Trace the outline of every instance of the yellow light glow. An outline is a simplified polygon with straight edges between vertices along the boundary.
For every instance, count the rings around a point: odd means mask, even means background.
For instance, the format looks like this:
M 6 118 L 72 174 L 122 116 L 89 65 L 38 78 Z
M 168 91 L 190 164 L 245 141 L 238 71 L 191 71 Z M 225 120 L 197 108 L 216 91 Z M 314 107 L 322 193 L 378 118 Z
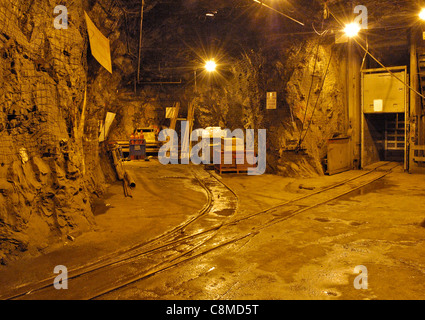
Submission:
M 425 8 L 423 8 L 420 13 L 419 16 L 421 20 L 425 20 Z
M 357 36 L 361 29 L 361 26 L 357 23 L 349 23 L 351 24 L 347 24 L 344 30 L 347 36 L 351 38 Z
M 209 72 L 214 72 L 216 70 L 217 66 L 214 60 L 209 60 L 211 61 L 207 61 L 205 65 L 205 69 Z

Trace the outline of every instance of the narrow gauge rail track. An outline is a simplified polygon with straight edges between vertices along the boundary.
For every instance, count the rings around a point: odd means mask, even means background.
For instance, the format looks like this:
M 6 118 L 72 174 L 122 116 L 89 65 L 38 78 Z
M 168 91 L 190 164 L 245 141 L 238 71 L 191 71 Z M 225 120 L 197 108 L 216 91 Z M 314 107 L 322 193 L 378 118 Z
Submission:
M 211 252 L 236 243 L 244 239 L 257 235 L 261 230 L 288 219 L 309 210 L 325 204 L 349 194 L 385 177 L 391 173 L 400 164 L 389 163 L 385 163 L 371 170 L 364 172 L 354 177 L 317 191 L 282 203 L 274 207 L 227 222 L 220 229 L 220 239 L 211 238 L 198 247 L 199 250 L 193 250 L 182 255 L 178 258 L 168 262 L 163 267 L 157 268 L 154 272 L 136 275 L 129 281 L 93 297 L 93 299 L 107 298 L 110 293 L 124 289 L 128 286 L 157 274 L 168 270 L 182 264 L 203 256 Z M 249 224 L 245 227 L 251 231 L 248 232 L 241 232 L 241 223 L 249 220 Z M 288 210 L 281 210 L 283 208 Z
M 201 187 L 205 190 L 207 201 L 204 207 L 195 215 L 170 231 L 148 241 L 105 256 L 98 260 L 69 271 L 68 276 L 68 282 L 76 282 L 84 278 L 86 291 L 77 290 L 75 296 L 61 293 L 59 299 L 86 299 L 90 297 L 85 295 L 91 290 L 88 284 L 92 282 L 105 283 L 105 278 L 99 280 L 105 273 L 109 279 L 115 276 L 109 270 L 115 270 L 117 280 L 123 281 L 127 270 L 117 270 L 120 268 L 124 269 L 133 263 L 144 261 L 140 269 L 144 269 L 149 266 L 148 270 L 157 265 L 162 265 L 165 259 L 172 260 L 174 256 L 180 255 L 182 250 L 191 251 L 210 239 L 224 223 L 238 211 L 238 199 L 236 193 L 213 175 L 202 170 L 197 173 L 193 172 L 195 178 Z M 54 277 L 37 282 L 22 285 L 7 294 L 0 296 L 0 299 L 49 299 L 58 297 L 58 292 L 53 287 Z M 75 287 L 83 288 L 79 285 Z
M 228 225 L 237 224 L 245 220 L 251 219 L 260 216 L 270 215 L 274 217 L 269 223 L 263 224 L 263 228 L 287 219 L 296 215 L 347 195 L 376 181 L 379 180 L 388 175 L 396 168 L 400 166 L 398 163 L 385 163 L 376 167 L 372 170 L 366 171 L 356 176 L 330 186 L 284 202 L 270 208 L 241 217 L 227 223 L 225 224 Z M 285 211 L 281 209 L 289 206 L 289 210 Z
M 111 261 L 80 268 L 69 277 L 69 279 L 85 278 L 83 292 L 87 293 L 84 297 L 76 295 L 75 299 L 98 299 L 106 296 L 110 293 L 124 288 L 132 284 L 221 248 L 235 243 L 258 234 L 261 230 L 339 198 L 374 182 L 390 174 L 397 165 L 391 164 L 384 164 L 372 170 L 362 173 L 354 177 L 325 188 L 282 203 L 276 206 L 262 211 L 236 218 L 237 204 L 233 214 L 228 214 L 227 218 L 208 226 L 205 218 L 200 225 L 193 224 L 196 221 L 200 222 L 201 217 L 208 213 L 214 212 L 218 208 L 213 208 L 214 198 L 213 190 L 216 186 L 216 198 L 224 187 L 237 200 L 236 192 L 210 174 L 210 178 L 214 178 L 215 182 L 211 185 L 198 178 L 200 183 L 208 192 L 208 202 L 199 214 L 182 225 L 146 244 L 139 245 L 125 251 L 119 258 L 112 262 Z M 116 275 L 118 279 L 113 283 L 108 283 L 104 286 L 95 290 L 88 283 L 92 283 L 89 277 L 98 272 L 108 274 L 107 278 L 111 279 L 111 268 L 115 268 L 125 266 L 125 270 Z M 48 279 L 43 286 L 35 286 L 31 289 L 9 298 L 13 299 L 20 298 L 26 299 L 31 298 L 39 299 L 40 295 L 35 293 L 50 289 L 50 293 L 54 295 L 52 283 L 53 279 Z M 249 221 L 250 232 L 241 232 L 241 226 Z M 149 245 L 162 243 L 161 241 L 165 242 L 153 248 Z M 227 209 L 219 208 L 220 212 L 225 213 Z M 383 171 L 376 170 L 383 167 L 387 168 Z M 136 249 L 145 249 L 138 253 Z M 51 294 L 46 298 L 53 298 Z M 216 237 L 220 231 L 220 237 Z M 146 269 L 146 263 L 150 266 Z

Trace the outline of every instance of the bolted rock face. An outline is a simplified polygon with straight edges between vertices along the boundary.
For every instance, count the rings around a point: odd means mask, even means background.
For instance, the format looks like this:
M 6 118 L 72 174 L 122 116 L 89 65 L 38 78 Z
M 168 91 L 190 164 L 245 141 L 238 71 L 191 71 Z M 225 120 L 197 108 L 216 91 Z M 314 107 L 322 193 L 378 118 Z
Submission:
M 341 49 L 331 44 L 320 43 L 316 39 L 304 41 L 300 44 L 296 56 L 291 57 L 285 64 L 294 71 L 286 84 L 286 102 L 292 117 L 286 121 L 285 132 L 282 136 L 286 138 L 279 143 L 280 158 L 278 162 L 279 171 L 288 175 L 299 174 L 308 176 L 313 172 L 323 174 L 322 160 L 327 156 L 327 140 L 347 133 L 346 127 L 344 74 L 341 62 L 344 54 Z M 306 151 L 306 155 L 298 157 L 299 162 L 292 160 L 295 156 L 286 152 L 294 140 Z
M 34 252 L 47 246 L 53 241 L 90 229 L 94 223 L 91 207 L 92 198 L 101 194 L 113 174 L 98 142 L 99 124 L 109 111 L 117 114 L 110 133 L 109 139 L 127 139 L 134 128 L 152 125 L 168 126 L 164 111 L 176 101 L 182 102 L 182 117 L 190 103 L 195 104 L 195 129 L 216 126 L 232 129 L 267 129 L 268 142 L 267 153 L 268 171 L 289 176 L 307 176 L 323 174 L 321 161 L 326 154 L 326 140 L 336 135 L 346 133 L 343 78 L 342 52 L 325 41 L 317 47 L 317 36 L 279 36 L 279 24 L 263 10 L 253 10 L 247 23 L 228 18 L 236 8 L 227 11 L 230 1 L 220 1 L 221 25 L 199 19 L 199 11 L 191 20 L 173 13 L 177 10 L 188 10 L 190 1 L 177 2 L 146 0 L 142 58 L 142 82 L 183 80 L 181 85 L 172 86 L 138 85 L 135 93 L 134 85 L 137 68 L 138 41 L 140 24 L 139 5 L 129 1 L 119 2 L 130 7 L 123 11 L 114 0 L 65 0 L 60 3 L 68 8 L 69 28 L 59 30 L 54 28 L 54 9 L 57 3 L 51 0 L 5 0 L 0 2 L 0 259 L 15 252 L 29 251 Z M 193 67 L 199 65 L 190 46 L 204 47 L 197 33 L 202 27 L 208 36 L 208 43 L 219 44 L 224 33 L 228 33 L 225 51 L 225 70 L 214 79 L 200 73 L 198 77 L 198 92 L 194 94 Z M 88 54 L 88 36 L 84 19 L 84 9 L 98 27 L 110 40 L 114 74 L 109 73 Z M 278 110 L 266 110 L 266 94 L 269 90 L 278 92 Z M 305 153 L 294 154 L 287 150 L 301 138 Z M 302 0 L 308 10 L 316 12 L 310 1 Z M 175 6 L 175 10 L 166 10 L 159 4 Z M 181 45 L 183 35 L 190 45 Z M 195 1 L 210 6 L 211 1 Z M 242 8 L 235 15 L 242 15 L 246 8 Z M 278 34 L 264 37 L 271 30 Z M 84 104 L 85 91 L 87 96 L 85 109 Z
M 0 182 L 0 257 L 27 251 L 34 253 L 51 243 L 65 238 L 68 234 L 90 230 L 94 223 L 90 203 L 93 193 L 102 189 L 103 175 L 92 163 L 91 147 L 83 141 L 81 129 L 86 126 L 82 122 L 82 109 L 87 81 L 87 48 L 88 44 L 83 12 L 84 1 L 62 1 L 69 13 L 69 28 L 60 30 L 54 28 L 54 9 L 57 3 L 51 0 L 17 1 L 7 0 L 0 2 Z

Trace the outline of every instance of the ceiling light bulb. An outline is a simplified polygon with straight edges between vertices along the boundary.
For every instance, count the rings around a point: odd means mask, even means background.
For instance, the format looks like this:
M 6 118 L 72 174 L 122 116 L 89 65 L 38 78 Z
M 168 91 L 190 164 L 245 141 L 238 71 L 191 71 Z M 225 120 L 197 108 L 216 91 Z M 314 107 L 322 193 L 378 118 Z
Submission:
M 419 16 L 421 20 L 425 20 L 425 8 L 423 8 L 420 13 Z
M 208 72 L 212 72 L 216 70 L 217 65 L 216 64 L 213 60 L 211 60 L 206 62 L 205 68 Z
M 346 26 L 344 30 L 344 31 L 349 38 L 357 36 L 361 29 L 361 26 L 357 23 L 351 23 L 347 25 Z

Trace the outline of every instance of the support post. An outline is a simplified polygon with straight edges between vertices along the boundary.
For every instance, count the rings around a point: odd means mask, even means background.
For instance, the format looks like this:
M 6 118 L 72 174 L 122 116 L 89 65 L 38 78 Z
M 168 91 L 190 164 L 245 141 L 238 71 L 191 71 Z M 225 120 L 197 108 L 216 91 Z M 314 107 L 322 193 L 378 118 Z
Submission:
M 356 170 L 360 167 L 361 131 L 362 110 L 361 109 L 361 87 L 360 64 L 360 57 L 355 51 L 355 43 L 350 39 L 348 43 L 347 66 L 347 94 L 348 116 L 349 125 L 352 131 L 352 143 L 351 152 L 353 159 L 353 164 Z
M 141 11 L 141 15 L 140 30 L 139 45 L 138 60 L 137 83 L 141 82 L 140 81 L 140 77 L 141 61 L 142 40 L 143 32 L 143 28 L 144 10 L 145 2 L 146 1 L 142 0 Z

